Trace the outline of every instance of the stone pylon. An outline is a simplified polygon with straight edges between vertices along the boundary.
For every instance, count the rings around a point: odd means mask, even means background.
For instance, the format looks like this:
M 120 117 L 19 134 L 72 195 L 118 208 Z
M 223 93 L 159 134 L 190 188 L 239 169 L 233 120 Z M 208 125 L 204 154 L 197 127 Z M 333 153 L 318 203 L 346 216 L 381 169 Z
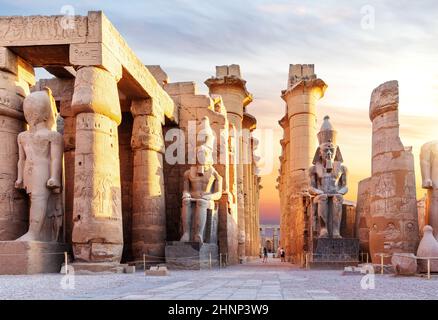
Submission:
M 17 141 L 17 137 L 19 133 L 25 130 L 25 122 L 22 103 L 26 95 L 29 94 L 29 85 L 34 85 L 35 83 L 33 68 L 25 61 L 6 48 L 0 46 L 0 139 L 2 146 L 0 149 L 0 241 L 15 240 L 26 232 L 28 228 L 28 205 L 25 193 L 17 190 L 14 186 L 17 178 L 18 146 Z
M 243 147 L 242 134 L 242 125 L 244 113 L 244 109 L 252 100 L 252 95 L 246 90 L 246 82 L 241 76 L 239 65 L 231 65 L 229 66 L 220 66 L 216 67 L 216 76 L 205 81 L 205 84 L 209 87 L 210 95 L 220 95 L 227 111 L 227 117 L 230 124 L 233 125 L 237 133 L 237 137 L 234 137 L 236 144 L 237 182 L 238 208 L 238 228 L 239 232 L 238 241 L 238 251 L 241 261 L 246 257 L 245 248 L 245 217 L 244 192 L 245 188 L 244 165 L 245 160 Z
M 290 66 L 287 87 L 282 93 L 282 97 L 286 104 L 286 116 L 279 122 L 287 136 L 282 139 L 282 145 L 283 151 L 280 170 L 282 175 L 278 190 L 282 195 L 282 209 L 281 220 L 282 238 L 282 244 L 285 248 L 286 256 L 298 263 L 305 249 L 306 211 L 308 202 L 303 194 L 309 187 L 308 169 L 312 164 L 314 153 L 317 146 L 316 138 L 317 134 L 316 107 L 317 101 L 323 97 L 327 86 L 324 81 L 318 78 L 314 72 L 314 65 L 296 64 Z
M 399 136 L 399 125 L 398 112 L 399 94 L 397 81 L 390 81 L 382 84 L 372 91 L 369 114 L 372 122 L 372 176 L 369 182 L 369 201 L 370 205 L 369 212 L 369 218 L 367 224 L 370 231 L 369 236 L 369 248 L 373 263 L 380 263 L 380 254 L 390 254 L 398 252 L 415 254 L 419 239 L 415 178 L 414 159 L 410 147 L 404 147 Z M 386 264 L 390 262 L 390 257 L 385 257 Z

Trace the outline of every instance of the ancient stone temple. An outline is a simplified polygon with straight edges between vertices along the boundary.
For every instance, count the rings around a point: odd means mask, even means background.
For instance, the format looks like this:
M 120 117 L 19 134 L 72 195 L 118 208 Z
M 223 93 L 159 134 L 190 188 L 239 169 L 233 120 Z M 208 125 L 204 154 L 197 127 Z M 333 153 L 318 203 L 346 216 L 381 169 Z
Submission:
M 317 134 L 316 104 L 318 100 L 322 98 L 327 87 L 323 80 L 319 79 L 314 72 L 314 65 L 297 65 L 290 65 L 288 81 L 288 89 L 282 92 L 282 97 L 286 103 L 286 115 L 278 122 L 283 129 L 283 138 L 280 142 L 282 147 L 278 183 L 277 187 L 279 191 L 281 212 L 281 244 L 285 249 L 287 259 L 301 265 L 315 253 L 318 235 L 326 235 L 331 238 L 345 235 L 352 238 L 355 234 L 355 212 L 353 204 L 342 203 L 340 196 L 331 196 L 335 194 L 341 195 L 347 191 L 345 184 L 346 171 L 343 175 L 342 158 L 338 146 L 333 146 L 333 150 L 325 148 L 328 153 L 321 159 L 322 146 L 335 144 L 335 132 L 332 128 L 328 118 L 324 120 L 320 133 Z M 334 186 L 340 184 L 336 192 L 329 192 L 330 197 L 318 195 L 310 191 L 319 189 L 315 174 L 325 172 L 327 168 L 330 172 L 334 169 L 325 167 L 326 157 L 330 153 L 330 159 L 327 163 L 337 163 L 337 173 Z M 327 228 L 320 228 L 319 226 L 328 222 L 326 209 L 330 208 L 330 235 Z M 336 217 L 336 223 L 333 225 L 333 213 Z M 321 145 L 317 148 L 317 135 Z M 324 162 L 324 166 L 320 166 L 319 158 Z
M 389 254 L 398 253 L 416 253 L 419 237 L 417 207 L 415 182 L 414 159 L 410 147 L 404 147 L 399 136 L 399 127 L 398 110 L 399 94 L 397 81 L 390 81 L 380 85 L 372 92 L 369 112 L 372 123 L 372 176 L 359 184 L 358 201 L 361 205 L 359 214 L 361 221 L 364 217 L 369 231 L 369 249 L 372 261 L 380 264 L 381 254 L 388 255 L 384 257 L 384 262 L 389 263 L 390 259 Z M 366 238 L 366 233 L 362 232 L 361 238 Z
M 196 222 L 196 235 L 188 240 L 200 243 L 207 239 L 216 249 L 213 259 L 224 256 L 228 263 L 236 263 L 241 259 L 256 255 L 259 248 L 259 215 L 258 211 L 259 181 L 256 159 L 252 156 L 257 144 L 251 133 L 255 128 L 257 120 L 246 112 L 246 107 L 252 99 L 241 76 L 238 65 L 217 67 L 217 75 L 205 81 L 211 91 L 209 96 L 198 94 L 194 83 L 170 83 L 166 73 L 158 66 L 145 66 L 102 12 L 89 12 L 87 16 L 73 16 L 73 23 L 66 27 L 62 16 L 0 17 L 0 115 L 2 122 L 0 133 L 4 146 L 0 152 L 1 193 L 0 202 L 0 253 L 15 251 L 18 245 L 26 260 L 14 262 L 26 266 L 38 264 L 39 268 L 22 268 L 17 273 L 52 272 L 60 269 L 64 251 L 68 251 L 76 271 L 120 271 L 128 264 L 166 262 L 166 246 L 171 242 L 185 240 L 188 217 Z M 31 170 L 22 156 L 37 156 L 47 141 L 51 141 L 51 162 L 40 156 L 31 163 L 45 168 L 28 184 L 26 170 Z M 35 83 L 34 67 L 43 67 L 55 77 L 41 80 Z M 41 214 L 51 218 L 51 234 L 38 227 L 42 220 L 36 217 Z M 208 201 L 197 196 L 197 188 L 213 187 Z M 60 260 L 46 258 L 48 251 L 61 252 Z M 36 118 L 32 109 L 41 110 L 42 119 Z M 0 264 L 0 273 L 10 273 L 9 269 Z M 58 131 L 54 129 L 54 118 L 58 112 Z M 191 179 L 185 174 L 191 167 L 195 173 Z M 205 163 L 197 163 L 198 156 L 209 160 Z M 205 143 L 198 144 L 199 137 L 206 137 Z M 52 248 L 42 240 L 59 247 Z M 242 134 L 242 128 L 247 129 L 248 135 Z M 29 141 L 34 134 L 39 138 Z

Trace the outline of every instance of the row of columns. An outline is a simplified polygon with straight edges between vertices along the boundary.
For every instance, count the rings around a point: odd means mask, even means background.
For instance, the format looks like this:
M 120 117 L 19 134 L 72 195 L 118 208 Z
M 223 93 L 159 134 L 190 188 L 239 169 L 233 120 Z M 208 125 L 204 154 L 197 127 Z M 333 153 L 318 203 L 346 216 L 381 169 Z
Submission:
M 65 214 L 65 241 L 72 244 L 75 262 L 120 262 L 123 248 L 122 201 L 120 175 L 118 128 L 122 120 L 117 83 L 121 76 L 96 66 L 84 66 L 77 69 L 73 93 L 66 94 L 59 100 L 60 112 L 64 120 L 64 128 Z M 133 100 L 131 109 L 134 119 L 131 145 L 133 153 L 133 203 L 132 244 L 135 260 L 141 259 L 145 253 L 153 260 L 164 260 L 164 251 L 166 232 L 163 163 L 164 143 L 162 133 L 164 116 L 159 107 L 153 105 L 151 99 Z M 16 171 L 18 156 L 17 135 L 27 128 L 22 109 L 22 103 L 29 90 L 30 86 L 35 84 L 32 66 L 5 48 L 0 48 L 0 136 L 3 146 L 0 151 L 0 213 L 0 241 L 14 240 L 26 232 L 28 223 L 28 204 L 25 194 L 15 189 Z
M 252 95 L 246 90 L 246 81 L 242 79 L 239 65 L 231 65 L 229 66 L 220 66 L 216 67 L 216 76 L 205 81 L 205 84 L 209 87 L 210 95 L 220 95 L 226 108 L 228 121 L 235 129 L 237 133 L 235 141 L 237 155 L 236 159 L 237 175 L 237 181 L 238 239 L 238 254 L 240 261 L 245 260 L 247 256 L 255 255 L 252 246 L 256 238 L 254 234 L 258 233 L 256 228 L 254 220 L 255 210 L 253 209 L 254 195 L 251 190 L 253 184 L 250 176 L 252 176 L 252 164 L 249 155 L 252 151 L 252 147 L 242 135 L 243 129 L 249 129 L 253 130 L 255 127 L 255 119 L 251 116 L 245 113 L 245 108 L 252 100 Z
M 61 115 L 64 119 L 65 163 L 65 181 L 66 241 L 72 243 L 75 262 L 108 262 L 119 263 L 122 257 L 123 247 L 122 199 L 120 168 L 118 127 L 122 120 L 122 116 L 117 84 L 122 74 L 94 66 L 82 66 L 77 69 L 73 93 L 60 101 Z M 134 260 L 142 260 L 144 253 L 150 261 L 164 261 L 166 230 L 163 164 L 164 144 L 162 131 L 164 116 L 160 106 L 150 99 L 132 100 L 131 109 L 133 124 L 131 146 L 133 154 L 132 209 L 132 252 Z M 27 201 L 14 187 L 18 152 L 16 140 L 18 133 L 26 129 L 22 109 L 22 101 L 35 81 L 22 81 L 17 73 L 18 68 L 4 64 L 0 66 L 0 120 L 4 120 L 0 130 L 0 138 L 6 143 L 0 154 L 0 173 L 4 179 L 0 187 L 0 207 L 4 213 L 0 218 L 0 240 L 12 240 L 24 233 L 27 227 Z M 245 152 L 252 151 L 252 141 L 245 151 L 242 137 L 239 133 L 235 138 L 239 147 L 237 164 L 238 223 L 239 237 L 238 252 L 241 259 L 258 251 L 259 227 L 258 201 L 259 179 L 255 175 L 255 167 L 252 162 L 245 164 Z M 252 99 L 236 66 L 227 66 L 226 75 L 219 66 L 217 77 L 206 81 L 211 93 L 221 95 L 227 110 L 227 117 L 231 125 L 240 133 L 243 127 L 244 108 Z M 0 48 L 17 61 L 20 59 L 4 48 Z

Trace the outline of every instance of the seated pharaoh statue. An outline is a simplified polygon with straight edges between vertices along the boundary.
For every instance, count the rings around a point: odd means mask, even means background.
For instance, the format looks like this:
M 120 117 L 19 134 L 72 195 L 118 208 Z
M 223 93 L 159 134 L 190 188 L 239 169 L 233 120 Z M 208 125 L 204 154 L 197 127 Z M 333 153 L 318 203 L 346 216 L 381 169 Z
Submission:
M 196 242 L 203 243 L 208 213 L 212 213 L 215 208 L 215 202 L 221 198 L 222 194 L 222 178 L 214 168 L 213 163 L 212 150 L 207 144 L 203 144 L 197 147 L 197 163 L 184 173 L 184 185 L 182 199 L 182 217 L 183 235 L 180 240 L 182 242 Z
M 328 116 L 326 116 L 318 136 L 319 146 L 315 154 L 313 161 L 313 166 L 309 169 L 310 181 L 310 187 L 309 192 L 314 198 L 313 202 L 317 205 L 317 210 L 319 233 L 319 238 L 342 238 L 340 234 L 340 228 L 342 216 L 342 212 L 343 196 L 348 192 L 347 183 L 347 168 L 342 165 L 343 160 L 339 146 L 336 145 L 336 138 L 337 132 L 333 129 Z
M 50 89 L 46 88 L 45 90 L 31 93 L 24 99 L 23 108 L 25 118 L 29 126 L 28 130 L 18 134 L 19 155 L 17 180 L 15 184 L 16 188 L 25 190 L 30 199 L 29 230 L 16 241 L 58 241 L 62 224 L 62 208 L 61 203 L 63 140 L 62 135 L 55 130 L 56 105 Z

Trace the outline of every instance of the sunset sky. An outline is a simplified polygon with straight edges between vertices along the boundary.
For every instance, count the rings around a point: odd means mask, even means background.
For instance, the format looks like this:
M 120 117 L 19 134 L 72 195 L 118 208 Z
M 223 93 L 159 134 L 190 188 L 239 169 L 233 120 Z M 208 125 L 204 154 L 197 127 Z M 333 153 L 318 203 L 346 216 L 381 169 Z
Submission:
M 388 80 L 398 80 L 400 87 L 400 113 L 401 137 L 405 146 L 413 146 L 417 168 L 419 148 L 425 142 L 438 138 L 438 18 L 438 2 L 433 0 L 413 1 L 404 0 L 392 1 L 267 1 L 245 0 L 221 1 L 198 0 L 98 1 L 13 1 L 0 1 L 0 15 L 60 14 L 63 5 L 72 4 L 76 14 L 85 14 L 89 10 L 103 10 L 145 64 L 160 64 L 172 81 L 196 81 L 201 93 L 208 93 L 203 81 L 215 73 L 215 65 L 240 64 L 243 76 L 248 82 L 248 90 L 254 94 L 254 101 L 247 110 L 257 117 L 260 128 L 275 130 L 274 155 L 276 161 L 273 172 L 262 177 L 261 211 L 263 223 L 279 223 L 279 202 L 276 184 L 281 133 L 278 121 L 284 114 L 284 103 L 280 97 L 281 90 L 286 88 L 289 63 L 314 63 L 317 75 L 329 85 L 326 94 L 318 106 L 318 128 L 324 115 L 328 114 L 338 132 L 338 141 L 350 174 L 348 199 L 355 201 L 358 181 L 370 175 L 371 125 L 368 115 L 369 98 L 373 88 Z M 374 25 L 365 18 L 374 11 Z M 420 184 L 421 173 L 417 170 L 417 184 Z M 418 197 L 424 193 L 419 186 Z

